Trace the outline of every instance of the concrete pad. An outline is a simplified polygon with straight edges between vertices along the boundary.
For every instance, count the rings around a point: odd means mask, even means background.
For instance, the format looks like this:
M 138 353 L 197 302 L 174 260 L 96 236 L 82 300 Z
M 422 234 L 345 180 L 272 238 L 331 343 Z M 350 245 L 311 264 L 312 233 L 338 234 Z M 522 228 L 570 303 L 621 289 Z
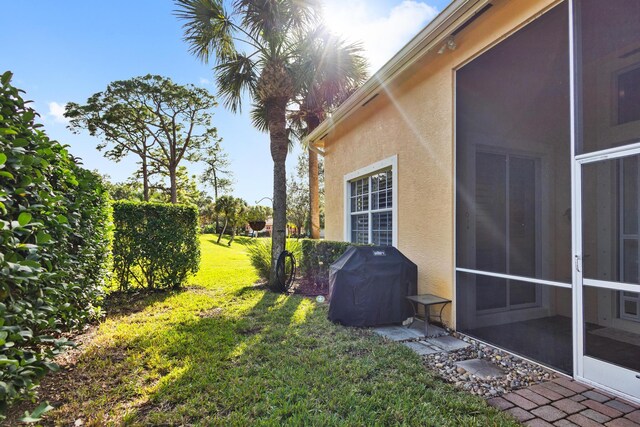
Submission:
M 408 327 L 417 331 L 418 331 L 424 335 L 424 321 L 419 319 L 415 319 L 412 321 L 407 321 L 407 323 L 403 323 L 403 326 Z M 428 337 L 436 337 L 448 334 L 444 329 L 438 326 L 429 323 L 428 333 Z
M 442 328 L 433 324 L 429 324 L 428 329 L 428 333 L 427 337 L 439 337 L 447 334 L 447 332 Z M 416 319 L 411 326 L 412 330 L 413 329 L 419 330 L 424 336 L 424 321 Z
M 419 355 L 422 356 L 439 352 L 442 350 L 435 349 L 423 342 L 408 342 L 402 343 L 411 349 Z
M 486 360 L 482 359 L 472 359 L 470 360 L 462 361 L 454 363 L 456 366 L 462 368 L 470 374 L 474 375 L 482 379 L 487 379 L 491 378 L 502 377 L 505 375 L 505 371 L 496 365 Z
M 470 344 L 466 342 L 449 335 L 434 338 L 430 338 L 426 339 L 427 344 L 442 349 L 442 351 L 449 352 L 458 350 L 466 348 L 470 346 Z
M 384 337 L 389 339 L 393 341 L 402 341 L 420 338 L 424 337 L 423 331 L 412 328 L 414 327 L 409 328 L 401 326 L 386 326 L 382 327 L 374 328 L 373 332 Z

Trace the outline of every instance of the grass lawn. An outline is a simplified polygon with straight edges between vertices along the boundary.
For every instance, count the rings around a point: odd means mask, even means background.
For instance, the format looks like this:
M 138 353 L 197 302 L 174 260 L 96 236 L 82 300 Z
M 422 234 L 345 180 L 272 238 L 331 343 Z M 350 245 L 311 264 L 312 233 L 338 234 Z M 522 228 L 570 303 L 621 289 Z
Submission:
M 455 390 L 425 370 L 419 357 L 402 345 L 387 342 L 365 330 L 335 326 L 326 319 L 327 307 L 309 299 L 279 295 L 252 286 L 257 278 L 238 239 L 231 248 L 215 244 L 215 236 L 204 235 L 202 239 L 202 267 L 186 291 L 152 295 L 136 303 L 119 307 L 87 338 L 73 367 L 50 378 L 42 396 L 61 406 L 46 415 L 45 423 L 72 425 L 81 418 L 84 425 L 327 425 L 479 425 L 513 425 L 517 423 L 484 404 L 483 400 Z M 51 381 L 60 386 L 52 392 Z

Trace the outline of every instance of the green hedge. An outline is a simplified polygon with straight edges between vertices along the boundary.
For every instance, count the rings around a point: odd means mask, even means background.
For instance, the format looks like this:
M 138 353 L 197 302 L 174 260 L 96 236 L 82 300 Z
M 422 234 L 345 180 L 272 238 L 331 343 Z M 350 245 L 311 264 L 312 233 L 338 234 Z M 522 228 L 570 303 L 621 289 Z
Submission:
M 178 288 L 183 285 L 188 277 L 198 271 L 200 258 L 200 250 L 198 236 L 198 212 L 196 207 L 176 204 L 149 203 L 141 202 L 118 201 L 113 204 L 113 213 L 115 230 L 113 248 L 114 278 L 120 290 L 128 290 L 132 288 L 160 289 L 167 288 Z
M 10 403 L 20 396 L 33 394 L 34 388 L 41 377 L 57 367 L 51 361 L 53 356 L 69 342 L 59 337 L 62 331 L 79 327 L 99 315 L 103 288 L 109 277 L 110 212 L 108 196 L 98 176 L 80 167 L 63 145 L 49 139 L 35 122 L 37 115 L 23 100 L 21 91 L 11 85 L 11 73 L 5 72 L 0 79 L 0 419 Z
M 301 275 L 305 278 L 313 281 L 321 286 L 328 286 L 329 280 L 329 271 L 330 265 L 338 259 L 346 250 L 349 246 L 353 246 L 353 243 L 336 241 L 305 239 L 301 241 L 301 259 L 299 262 Z

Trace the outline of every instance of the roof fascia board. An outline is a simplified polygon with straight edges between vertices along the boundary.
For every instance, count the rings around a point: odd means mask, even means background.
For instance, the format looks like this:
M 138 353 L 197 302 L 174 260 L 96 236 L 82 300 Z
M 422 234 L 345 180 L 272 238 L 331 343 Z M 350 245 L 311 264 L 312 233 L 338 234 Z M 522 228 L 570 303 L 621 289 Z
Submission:
M 311 145 L 308 145 L 309 150 L 310 150 L 323 157 L 325 156 L 325 152 L 319 146 L 310 144 Z
M 446 40 L 446 39 L 455 28 L 447 31 L 455 23 L 462 24 L 472 17 L 492 0 L 455 0 L 450 4 L 376 73 L 368 80 L 334 112 L 331 116 L 326 118 L 314 131 L 305 138 L 306 142 L 312 145 L 325 136 L 328 131 L 346 118 L 358 107 L 364 103 L 382 87 L 388 84 L 395 78 L 434 48 Z

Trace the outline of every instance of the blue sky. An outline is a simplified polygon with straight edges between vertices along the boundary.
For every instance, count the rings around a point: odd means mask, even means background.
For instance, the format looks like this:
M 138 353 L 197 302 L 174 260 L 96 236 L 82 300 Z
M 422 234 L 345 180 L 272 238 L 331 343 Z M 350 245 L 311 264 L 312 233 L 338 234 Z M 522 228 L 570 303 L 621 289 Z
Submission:
M 2 0 L 3 21 L 0 43 L 3 48 L 0 71 L 11 70 L 14 74 L 13 84 L 27 92 L 26 98 L 33 101 L 49 136 L 69 146 L 71 153 L 83 159 L 84 166 L 110 176 L 113 181 L 125 181 L 136 168 L 133 158 L 116 163 L 106 160 L 95 148 L 97 140 L 87 134 L 75 135 L 68 130 L 61 114 L 68 101 L 83 103 L 93 93 L 103 90 L 112 81 L 151 73 L 166 76 L 181 84 L 191 83 L 205 87 L 215 94 L 211 66 L 200 62 L 188 53 L 186 44 L 182 40 L 181 24 L 172 14 L 174 7 L 172 0 L 120 0 L 100 1 L 74 0 Z M 325 0 L 325 17 L 332 28 L 351 38 L 363 41 L 374 72 L 449 3 L 449 0 Z M 222 146 L 229 154 L 234 172 L 234 194 L 253 204 L 258 199 L 272 194 L 272 162 L 270 157 L 268 135 L 257 132 L 251 127 L 248 102 L 242 114 L 233 114 L 220 106 L 214 112 L 214 124 L 223 140 Z M 293 170 L 300 149 L 296 148 L 288 157 L 288 174 Z M 188 165 L 191 172 L 198 175 L 202 166 Z

